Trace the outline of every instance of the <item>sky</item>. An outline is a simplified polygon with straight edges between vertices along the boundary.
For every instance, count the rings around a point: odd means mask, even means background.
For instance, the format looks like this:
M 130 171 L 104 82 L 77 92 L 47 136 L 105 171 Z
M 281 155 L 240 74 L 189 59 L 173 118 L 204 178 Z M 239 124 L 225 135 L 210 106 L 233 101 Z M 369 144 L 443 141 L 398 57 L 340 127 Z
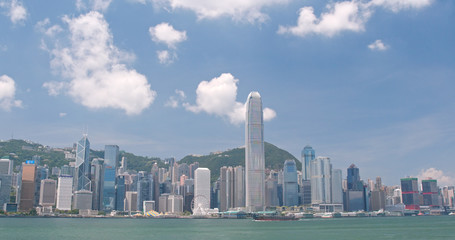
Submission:
M 264 140 L 288 151 L 298 158 L 304 146 L 311 145 L 319 156 L 330 157 L 334 168 L 346 169 L 352 163 L 358 165 L 362 179 L 381 177 L 384 184 L 399 185 L 399 179 L 406 176 L 431 177 L 439 180 L 440 185 L 455 184 L 455 0 L 346 0 L 342 1 L 304 0 L 123 0 L 32 1 L 28 0 L 0 0 L 0 139 L 25 139 L 54 147 L 72 146 L 87 131 L 93 149 L 102 150 L 106 144 L 118 144 L 122 150 L 145 156 L 182 158 L 189 154 L 202 154 L 244 146 L 244 104 L 250 91 L 258 91 L 262 97 L 265 123 Z

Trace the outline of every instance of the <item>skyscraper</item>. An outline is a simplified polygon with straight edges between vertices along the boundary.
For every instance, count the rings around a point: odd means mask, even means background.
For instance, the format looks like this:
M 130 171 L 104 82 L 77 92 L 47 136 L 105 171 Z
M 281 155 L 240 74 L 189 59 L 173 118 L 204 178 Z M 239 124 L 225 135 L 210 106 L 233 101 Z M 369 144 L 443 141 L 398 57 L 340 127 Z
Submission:
M 330 162 L 330 158 L 326 157 L 318 157 L 311 161 L 310 170 L 311 168 L 311 188 L 312 204 L 331 203 L 332 200 L 331 189 L 332 166 Z
M 207 168 L 198 168 L 195 170 L 194 189 L 194 210 L 196 210 L 192 213 L 196 215 L 199 214 L 205 214 L 210 207 L 210 194 L 211 190 L 210 187 L 210 170 Z
M 41 181 L 39 205 L 42 206 L 46 207 L 51 207 L 56 204 L 55 203 L 56 193 L 56 181 L 51 179 L 45 179 Z
M 264 132 L 262 103 L 260 94 L 257 92 L 251 92 L 247 98 L 246 107 L 245 138 L 245 161 L 246 205 L 246 210 L 252 212 L 265 210 L 265 165 L 264 142 L 263 130 Z
M 411 210 L 419 210 L 420 208 L 420 204 L 418 186 L 418 179 L 416 178 L 402 178 L 401 180 L 402 200 L 404 205 L 405 203 L 405 208 Z
M 349 168 L 347 170 L 347 188 L 350 190 L 359 190 L 357 191 L 363 190 L 363 183 L 360 179 L 359 168 L 356 167 L 355 164 L 351 164 Z
M 331 185 L 332 197 L 332 203 L 337 204 L 343 204 L 343 199 L 342 180 L 342 170 L 340 169 L 332 169 L 332 181 Z
M 13 171 L 13 161 L 6 157 L 1 159 L 0 160 L 0 174 L 11 175 L 12 175 Z
M 429 179 L 425 180 L 422 180 L 422 187 L 423 201 L 423 205 L 426 206 L 434 207 L 438 207 L 440 206 L 438 193 L 439 189 L 437 185 L 437 180 L 433 179 Z
M 119 147 L 116 145 L 105 145 L 104 162 L 104 174 L 103 197 L 103 205 L 105 210 L 111 210 L 115 209 L 115 188 L 117 168 L 119 160 Z
M 76 153 L 76 161 L 75 170 L 76 172 L 74 178 L 74 191 L 82 190 L 86 190 L 91 191 L 90 172 L 90 142 L 85 134 L 82 139 L 77 142 Z
M 104 170 L 104 160 L 100 158 L 96 158 L 92 160 L 91 165 L 91 184 L 92 184 L 91 188 L 93 193 L 92 196 L 93 197 L 92 204 L 93 210 L 103 210 L 103 200 Z
M 298 192 L 297 173 L 296 164 L 294 160 L 286 160 L 284 164 L 283 171 L 283 201 L 285 206 L 295 206 L 299 205 L 298 202 Z
M 34 206 L 35 195 L 36 171 L 36 165 L 32 163 L 31 164 L 23 163 L 22 166 L 22 180 L 19 209 L 23 211 L 27 211 L 32 209 Z
M 308 145 L 303 148 L 301 156 L 302 168 L 303 180 L 309 180 L 311 179 L 311 175 L 310 166 L 311 161 L 315 159 L 315 152 L 311 146 Z
M 234 168 L 234 207 L 245 207 L 245 180 L 244 169 L 242 166 L 238 166 Z
M 5 203 L 9 203 L 10 201 L 10 196 L 12 185 L 13 164 L 13 161 L 12 161 L 7 158 L 3 158 L 1 159 L 0 160 L 0 208 L 2 208 Z
M 344 209 L 347 211 L 357 211 L 361 210 L 368 211 L 369 209 L 368 204 L 369 206 L 369 200 L 367 199 L 368 191 L 364 186 L 363 182 L 360 178 L 360 174 L 359 169 L 352 163 L 347 170 L 347 188 L 344 194 Z
M 57 195 L 57 199 L 56 208 L 60 210 L 71 210 L 72 194 L 72 190 L 73 178 L 74 177 L 70 176 L 61 175 L 58 179 Z

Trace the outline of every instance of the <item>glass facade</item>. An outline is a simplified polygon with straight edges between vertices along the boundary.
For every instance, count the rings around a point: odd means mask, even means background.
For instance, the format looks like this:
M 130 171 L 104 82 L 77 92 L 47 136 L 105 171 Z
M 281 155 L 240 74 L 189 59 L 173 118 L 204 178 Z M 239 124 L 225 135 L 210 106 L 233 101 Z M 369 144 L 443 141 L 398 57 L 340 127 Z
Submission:
M 287 206 L 295 206 L 299 205 L 298 198 L 298 192 L 297 173 L 296 164 L 294 160 L 286 160 L 284 164 L 283 177 L 283 195 L 284 205 Z
M 302 151 L 301 160 L 302 158 L 302 166 L 303 180 L 310 180 L 311 178 L 310 173 L 311 175 L 310 166 L 310 162 L 315 159 L 315 152 L 312 147 L 307 145 L 304 148 Z
M 119 160 L 119 147 L 116 145 L 105 145 L 104 162 L 104 175 L 103 198 L 103 205 L 105 210 L 111 210 L 115 209 L 116 197 L 115 191 L 116 179 L 117 168 Z
M 75 172 L 76 170 L 74 181 L 75 181 L 74 185 L 75 191 L 82 190 L 86 190 L 91 191 L 90 172 L 90 142 L 85 134 L 82 139 L 77 143 L 76 152 L 76 159 Z
M 312 203 L 315 204 L 327 203 L 331 203 L 332 199 L 331 192 L 331 182 L 332 166 L 330 162 L 330 158 L 326 157 L 316 157 L 311 163 L 311 191 Z
M 246 192 L 246 207 L 248 211 L 263 211 L 265 206 L 265 164 L 264 149 L 263 126 L 263 114 L 261 97 L 258 92 L 251 92 L 247 98 L 246 107 L 245 138 L 246 143 L 245 152 L 245 170 L 246 178 L 245 176 Z
M 404 178 L 402 179 L 401 180 L 402 200 L 402 201 L 405 205 L 406 209 L 415 210 L 421 209 L 420 208 L 420 202 L 418 188 L 418 179 L 416 178 Z

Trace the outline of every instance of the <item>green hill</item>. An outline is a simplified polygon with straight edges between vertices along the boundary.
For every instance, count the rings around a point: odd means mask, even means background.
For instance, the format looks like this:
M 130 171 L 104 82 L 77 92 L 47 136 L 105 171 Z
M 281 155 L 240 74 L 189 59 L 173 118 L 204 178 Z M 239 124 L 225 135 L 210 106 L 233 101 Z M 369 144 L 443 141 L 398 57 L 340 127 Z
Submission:
M 199 162 L 199 166 L 209 168 L 211 172 L 212 181 L 218 180 L 220 168 L 224 166 L 245 166 L 245 148 L 236 148 L 219 153 L 213 154 L 208 155 L 200 156 L 189 155 L 180 160 L 179 163 L 185 163 L 190 164 L 194 162 Z M 295 160 L 297 165 L 297 169 L 301 170 L 301 163 L 293 155 L 286 151 L 277 147 L 272 144 L 266 142 L 264 143 L 265 151 L 265 167 L 271 169 L 282 169 L 285 160 L 291 159 Z

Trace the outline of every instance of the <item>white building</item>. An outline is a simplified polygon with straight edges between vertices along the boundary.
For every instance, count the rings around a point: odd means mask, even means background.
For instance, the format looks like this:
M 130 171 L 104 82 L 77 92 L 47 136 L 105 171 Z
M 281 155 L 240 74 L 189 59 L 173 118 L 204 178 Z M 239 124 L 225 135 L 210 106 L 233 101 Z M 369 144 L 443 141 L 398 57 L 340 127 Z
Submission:
M 69 176 L 60 176 L 58 179 L 57 195 L 56 208 L 60 210 L 71 210 L 72 198 L 72 193 L 73 177 Z
M 207 168 L 199 168 L 195 170 L 194 189 L 194 205 L 193 214 L 196 215 L 206 215 L 207 212 L 210 208 L 210 170 Z

